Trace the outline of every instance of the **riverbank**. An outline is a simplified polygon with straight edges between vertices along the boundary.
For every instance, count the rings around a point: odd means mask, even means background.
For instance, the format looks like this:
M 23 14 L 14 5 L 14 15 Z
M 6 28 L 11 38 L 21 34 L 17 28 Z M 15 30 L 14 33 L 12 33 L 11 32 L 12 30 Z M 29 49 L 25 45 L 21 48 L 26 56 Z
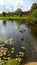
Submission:
M 2 16 L 1 18 L 0 16 L 0 20 L 22 20 L 20 19 L 26 20 L 37 21 L 37 18 L 36 17 L 26 16 L 21 16 L 23 17 L 17 16 Z

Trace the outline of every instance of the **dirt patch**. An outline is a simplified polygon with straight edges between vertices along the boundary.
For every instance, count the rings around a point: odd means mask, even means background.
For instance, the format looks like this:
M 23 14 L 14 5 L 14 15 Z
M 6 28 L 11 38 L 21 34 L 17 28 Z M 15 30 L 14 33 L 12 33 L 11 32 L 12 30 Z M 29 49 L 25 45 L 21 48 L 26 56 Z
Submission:
M 23 65 L 37 65 L 37 62 L 29 62 L 25 64 Z

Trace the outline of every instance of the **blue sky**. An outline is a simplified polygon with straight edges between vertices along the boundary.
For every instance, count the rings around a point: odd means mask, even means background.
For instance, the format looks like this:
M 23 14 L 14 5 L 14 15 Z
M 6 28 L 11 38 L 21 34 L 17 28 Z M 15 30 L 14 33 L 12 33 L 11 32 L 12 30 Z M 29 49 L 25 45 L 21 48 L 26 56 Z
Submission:
M 30 9 L 32 4 L 36 2 L 37 2 L 37 0 L 0 0 L 0 12 L 6 11 L 5 12 L 11 11 L 10 12 L 14 11 L 18 8 L 20 8 L 24 11 L 26 11 Z

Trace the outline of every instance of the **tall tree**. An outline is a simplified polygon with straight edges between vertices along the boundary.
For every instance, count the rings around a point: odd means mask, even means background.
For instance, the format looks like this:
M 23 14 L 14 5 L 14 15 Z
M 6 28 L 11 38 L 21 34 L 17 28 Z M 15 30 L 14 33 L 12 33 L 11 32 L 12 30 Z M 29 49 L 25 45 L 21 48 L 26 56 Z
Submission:
M 22 16 L 23 12 L 19 7 L 15 12 L 16 15 L 18 15 Z
M 2 16 L 6 16 L 6 13 L 5 12 L 1 13 L 4 15 Z
M 37 10 L 37 3 L 33 3 L 31 9 L 31 14 L 36 8 Z

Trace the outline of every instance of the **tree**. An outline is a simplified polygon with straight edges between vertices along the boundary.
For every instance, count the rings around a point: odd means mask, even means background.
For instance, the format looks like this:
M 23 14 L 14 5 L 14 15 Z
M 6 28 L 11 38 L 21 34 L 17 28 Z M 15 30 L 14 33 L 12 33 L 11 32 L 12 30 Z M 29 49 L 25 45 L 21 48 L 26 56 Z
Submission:
M 6 16 L 6 13 L 5 12 L 1 13 L 4 15 L 2 16 Z
M 8 16 L 12 15 L 11 14 L 11 12 L 8 12 Z
M 18 15 L 22 16 L 23 12 L 19 7 L 15 12 L 16 15 Z
M 36 17 L 37 17 L 37 9 L 36 9 L 32 12 L 31 16 Z
M 31 14 L 36 8 L 37 10 L 37 3 L 33 3 L 30 11 L 31 11 Z

